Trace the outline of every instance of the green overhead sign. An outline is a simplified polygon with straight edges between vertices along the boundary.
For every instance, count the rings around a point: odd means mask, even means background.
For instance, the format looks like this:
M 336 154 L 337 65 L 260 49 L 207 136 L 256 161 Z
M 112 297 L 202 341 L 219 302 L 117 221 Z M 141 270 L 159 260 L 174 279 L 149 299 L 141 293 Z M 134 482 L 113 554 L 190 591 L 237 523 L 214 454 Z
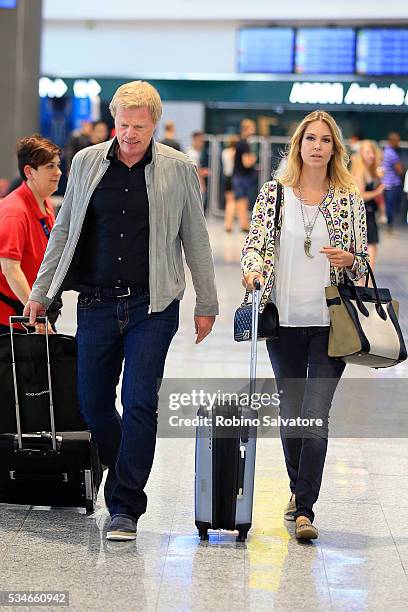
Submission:
M 230 78 L 223 78 L 201 80 L 197 78 L 191 79 L 148 79 L 158 89 L 163 101 L 196 101 L 206 103 L 217 103 L 279 105 L 286 109 L 309 105 L 364 110 L 373 110 L 383 108 L 399 110 L 408 110 L 408 79 L 404 80 L 400 79 L 384 81 L 361 80 L 347 81 L 287 80 L 283 81 L 267 80 L 243 80 Z M 60 97 L 64 96 L 91 97 L 99 96 L 103 101 L 109 101 L 118 87 L 129 79 L 98 78 L 80 79 L 41 77 L 39 90 L 42 97 Z

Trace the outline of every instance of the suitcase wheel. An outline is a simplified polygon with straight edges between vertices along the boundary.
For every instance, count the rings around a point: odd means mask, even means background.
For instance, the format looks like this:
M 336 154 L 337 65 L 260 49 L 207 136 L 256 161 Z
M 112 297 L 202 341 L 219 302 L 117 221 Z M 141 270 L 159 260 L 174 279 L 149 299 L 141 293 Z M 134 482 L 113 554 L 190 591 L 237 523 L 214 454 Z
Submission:
M 200 539 L 201 541 L 205 541 L 209 539 L 208 532 L 206 529 L 204 530 L 200 530 L 199 533 Z
M 96 502 L 95 504 L 95 499 L 91 499 L 93 500 L 86 500 L 86 506 L 85 506 L 87 514 L 88 513 L 93 513 L 95 510 Z
M 247 538 L 248 530 L 246 529 L 244 530 L 239 530 L 236 540 L 238 542 L 245 542 L 246 538 Z

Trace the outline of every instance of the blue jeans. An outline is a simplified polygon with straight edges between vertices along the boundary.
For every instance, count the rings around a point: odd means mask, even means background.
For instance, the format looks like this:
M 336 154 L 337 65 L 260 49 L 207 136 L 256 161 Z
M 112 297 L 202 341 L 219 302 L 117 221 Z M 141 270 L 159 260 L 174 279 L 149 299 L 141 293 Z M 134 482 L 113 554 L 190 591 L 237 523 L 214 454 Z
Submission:
M 392 226 L 394 219 L 395 213 L 399 211 L 400 204 L 402 195 L 402 190 L 401 186 L 396 186 L 389 189 L 384 189 L 384 196 L 386 209 L 387 219 L 388 226 Z
M 295 516 L 307 516 L 312 522 L 314 518 L 313 505 L 318 499 L 327 449 L 329 412 L 335 391 L 345 367 L 345 362 L 328 357 L 328 343 L 329 327 L 281 327 L 279 338 L 275 340 L 269 340 L 266 344 L 280 394 L 280 417 L 285 418 L 293 418 L 322 419 L 323 426 L 296 428 L 282 426 L 280 430 L 287 471 L 290 481 L 290 489 L 296 496 L 296 509 Z
M 250 203 L 252 201 L 254 188 L 255 178 L 256 177 L 252 174 L 248 175 L 234 175 L 232 178 L 232 189 L 234 193 L 235 198 L 238 199 L 247 198 Z
M 159 382 L 163 375 L 165 361 L 171 341 L 178 328 L 179 314 L 179 301 L 175 300 L 162 312 L 148 314 L 149 296 L 118 298 L 110 298 L 80 294 L 77 307 L 78 379 L 78 392 L 81 412 L 99 448 L 102 463 L 109 467 L 105 488 L 105 498 L 110 514 L 125 514 L 137 519 L 146 511 L 147 497 L 144 491 L 153 463 L 156 439 Z M 124 361 L 121 397 L 123 408 L 123 418 L 115 408 L 116 389 Z

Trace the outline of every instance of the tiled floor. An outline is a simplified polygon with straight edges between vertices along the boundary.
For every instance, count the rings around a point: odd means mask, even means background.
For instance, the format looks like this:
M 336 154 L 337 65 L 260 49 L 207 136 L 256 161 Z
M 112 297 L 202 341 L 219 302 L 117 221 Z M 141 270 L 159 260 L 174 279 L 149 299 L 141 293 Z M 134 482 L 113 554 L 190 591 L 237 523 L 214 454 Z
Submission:
M 408 609 L 408 532 L 405 524 L 408 507 L 408 444 L 406 437 L 408 418 L 390 401 L 376 417 L 380 426 L 377 432 L 381 435 L 381 424 L 399 418 L 394 438 L 331 438 L 320 498 L 315 508 L 320 537 L 314 543 L 300 544 L 293 538 L 293 524 L 283 523 L 282 512 L 288 498 L 288 486 L 279 439 L 261 438 L 258 443 L 253 525 L 246 544 L 236 543 L 232 533 L 213 533 L 208 542 L 199 542 L 194 524 L 194 439 L 159 439 L 153 471 L 148 486 L 148 513 L 140 519 L 137 542 L 119 543 L 105 541 L 107 513 L 100 495 L 96 514 L 89 516 L 74 510 L 25 507 L 0 506 L 0 590 L 70 591 L 70 609 L 81 612 L 89 610 L 160 611 L 242 610 L 260 612 L 264 610 L 340 611 L 401 612 Z M 245 378 L 248 374 L 248 344 L 235 345 L 231 339 L 233 311 L 242 297 L 238 259 L 243 237 L 239 232 L 225 236 L 219 224 L 211 223 L 211 233 L 221 305 L 221 313 L 213 333 L 201 346 L 195 346 L 192 320 L 193 294 L 190 286 L 182 305 L 181 327 L 168 356 L 166 374 L 167 378 L 194 377 Z M 401 318 L 406 334 L 408 330 L 408 232 L 383 236 L 378 267 L 378 284 L 390 286 L 395 297 L 401 300 Z M 403 364 L 388 371 L 374 371 L 348 367 L 346 373 L 349 378 L 367 378 L 380 386 L 382 378 L 407 379 L 408 365 Z M 61 330 L 73 333 L 75 328 L 74 295 L 67 293 Z M 259 350 L 258 377 L 270 377 L 271 372 L 265 349 L 262 345 Z M 362 396 L 358 402 L 370 402 L 370 398 Z M 342 405 L 335 405 L 333 410 L 341 411 Z M 363 407 L 356 402 L 356 413 Z

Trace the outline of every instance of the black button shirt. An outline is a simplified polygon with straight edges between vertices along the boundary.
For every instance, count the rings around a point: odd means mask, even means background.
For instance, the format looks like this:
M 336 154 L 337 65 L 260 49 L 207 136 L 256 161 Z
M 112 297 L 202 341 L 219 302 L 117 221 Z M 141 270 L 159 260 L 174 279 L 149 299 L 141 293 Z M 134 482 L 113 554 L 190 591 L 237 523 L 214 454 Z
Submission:
M 152 143 L 149 147 L 143 159 L 130 168 L 120 161 L 116 156 L 117 142 L 115 138 L 107 156 L 110 161 L 110 165 L 92 196 L 85 219 L 79 265 L 80 273 L 80 283 L 106 288 L 130 286 L 149 291 L 149 206 L 145 178 L 145 166 L 152 161 Z

